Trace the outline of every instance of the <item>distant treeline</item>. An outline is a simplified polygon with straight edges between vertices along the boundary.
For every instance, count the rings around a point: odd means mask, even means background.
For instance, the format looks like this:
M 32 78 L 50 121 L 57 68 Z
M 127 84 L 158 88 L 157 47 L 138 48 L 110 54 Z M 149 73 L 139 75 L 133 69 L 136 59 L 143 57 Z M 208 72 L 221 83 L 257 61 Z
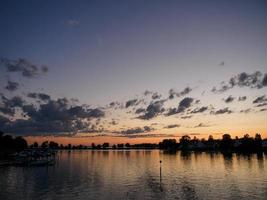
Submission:
M 233 140 L 229 134 L 224 134 L 221 139 L 215 139 L 210 135 L 208 138 L 208 140 L 202 139 L 201 140 L 195 137 L 192 140 L 189 135 L 182 136 L 178 144 L 175 139 L 166 139 L 159 143 L 159 149 L 172 150 L 196 151 L 212 151 L 233 152 L 240 152 L 249 153 L 266 151 L 267 149 L 267 140 L 262 140 L 261 135 L 256 133 L 255 137 L 251 137 L 247 134 L 246 134 L 241 138 L 236 137 Z
M 89 146 L 85 145 L 74 145 L 70 144 L 66 145 L 59 144 L 53 141 L 46 141 L 40 144 L 40 145 L 36 142 L 29 146 L 29 148 L 43 148 L 62 149 L 70 149 L 68 150 L 75 149 L 131 149 L 154 149 L 158 148 L 158 144 L 148 143 L 136 144 L 130 145 L 130 143 L 128 143 L 122 144 L 124 143 L 110 145 L 110 144 L 106 142 L 102 144 L 97 144 L 93 143 Z
M 214 139 L 212 135 L 208 136 L 208 140 L 204 139 L 199 139 L 195 137 L 191 139 L 191 137 L 187 135 L 182 136 L 178 142 L 174 139 L 165 139 L 158 144 L 152 143 L 132 144 L 128 143 L 124 144 L 123 143 L 110 145 L 108 142 L 101 144 L 97 144 L 93 143 L 89 146 L 83 145 L 70 145 L 72 144 L 65 145 L 59 144 L 55 142 L 51 141 L 45 141 L 39 146 L 37 142 L 36 142 L 29 147 L 33 148 L 37 148 L 39 147 L 43 148 L 64 149 L 125 149 L 157 149 L 168 150 L 172 151 L 172 150 L 195 151 L 212 151 L 235 152 L 261 152 L 267 150 L 267 140 L 262 140 L 261 135 L 256 133 L 255 137 L 251 137 L 247 134 L 240 138 L 236 137 L 233 140 L 229 134 L 224 134 L 221 139 Z
M 224 134 L 221 139 L 214 139 L 211 134 L 206 141 L 206 139 L 199 139 L 195 137 L 191 139 L 190 135 L 185 135 L 180 138 L 179 142 L 176 141 L 176 139 L 165 139 L 158 144 L 152 143 L 132 144 L 128 143 L 124 144 L 123 143 L 110 145 L 108 142 L 103 143 L 102 145 L 93 143 L 87 146 L 85 145 L 74 145 L 70 144 L 66 145 L 59 144 L 53 141 L 44 141 L 39 145 L 36 141 L 31 145 L 27 146 L 27 141 L 21 137 L 14 137 L 7 135 L 0 131 L 0 157 L 1 157 L 21 151 L 26 148 L 40 148 L 63 149 L 94 149 L 98 150 L 103 149 L 160 149 L 170 151 L 182 150 L 183 151 L 211 151 L 234 152 L 238 152 L 251 153 L 260 152 L 264 151 L 267 152 L 267 139 L 262 140 L 261 135 L 256 133 L 255 137 L 251 137 L 247 134 L 240 138 L 236 137 L 233 140 L 229 134 Z

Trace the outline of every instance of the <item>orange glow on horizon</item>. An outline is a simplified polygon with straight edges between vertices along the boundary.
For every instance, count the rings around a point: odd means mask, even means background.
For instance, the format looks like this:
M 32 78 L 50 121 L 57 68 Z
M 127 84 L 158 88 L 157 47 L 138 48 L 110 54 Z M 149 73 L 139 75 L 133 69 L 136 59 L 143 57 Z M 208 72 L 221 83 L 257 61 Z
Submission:
M 92 143 L 98 144 L 102 144 L 106 142 L 110 143 L 110 145 L 122 143 L 138 144 L 143 143 L 158 143 L 162 141 L 164 139 L 175 139 L 179 142 L 180 137 L 186 134 L 178 134 L 180 135 L 176 135 L 173 137 L 167 137 L 169 136 L 163 137 L 140 137 L 132 138 L 126 137 L 120 136 L 122 137 L 106 136 L 84 137 L 76 137 L 56 136 L 58 137 L 52 136 L 29 136 L 25 137 L 25 138 L 29 144 L 33 144 L 34 142 L 38 142 L 39 146 L 42 142 L 47 141 L 54 141 L 60 144 L 67 145 L 67 144 L 78 145 L 82 145 L 91 146 Z M 194 135 L 187 134 L 192 138 L 196 136 L 199 140 L 203 138 L 207 139 L 209 135 L 211 135 L 216 139 L 221 139 L 223 134 L 206 134 Z M 260 133 L 262 138 L 263 139 L 267 138 L 267 131 L 263 132 L 257 132 L 249 134 L 252 137 L 254 137 L 256 133 Z M 245 133 L 244 132 L 242 133 L 230 134 L 232 138 L 239 137 L 239 138 L 243 137 Z

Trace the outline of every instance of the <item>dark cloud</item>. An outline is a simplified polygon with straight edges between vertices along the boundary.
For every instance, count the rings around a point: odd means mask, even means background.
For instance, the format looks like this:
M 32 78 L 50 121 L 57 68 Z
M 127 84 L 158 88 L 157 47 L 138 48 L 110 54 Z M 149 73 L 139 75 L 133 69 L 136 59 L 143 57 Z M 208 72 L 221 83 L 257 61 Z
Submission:
M 119 102 L 112 102 L 108 105 L 111 107 L 115 107 L 116 105 L 120 105 Z
M 267 85 L 266 82 L 267 80 L 266 73 L 263 79 L 262 78 L 262 73 L 258 71 L 257 71 L 251 74 L 244 72 L 241 73 L 235 76 L 231 77 L 227 83 L 223 82 L 221 84 L 219 88 L 213 87 L 213 89 L 211 91 L 215 93 L 221 93 L 226 91 L 236 86 L 241 87 L 258 88 L 258 89 L 263 87 Z
M 265 95 L 258 97 L 253 101 L 253 104 L 263 103 L 267 102 L 267 97 L 266 99 Z
M 203 123 L 199 123 L 198 125 L 194 126 L 194 128 L 200 128 L 205 127 L 209 127 L 211 126 Z
M 246 109 L 240 110 L 240 113 L 245 113 L 246 114 L 251 112 L 252 110 L 253 109 L 250 108 Z
M 102 110 L 98 108 L 94 108 L 96 109 L 88 109 L 87 112 L 88 113 L 87 118 L 101 118 L 105 116 L 105 112 Z
M 196 108 L 189 113 L 195 114 L 196 113 L 202 113 L 208 110 L 208 107 L 206 106 L 202 106 L 204 107 Z
M 83 130 L 79 132 L 88 133 L 103 133 L 105 130 L 104 131 L 103 127 L 99 126 L 101 127 L 97 127 L 97 125 L 93 124 L 85 123 L 81 123 L 81 126 L 77 126 L 78 131 L 79 130 Z
M 192 115 L 189 115 L 185 116 L 181 116 L 181 119 L 189 119 L 193 117 Z
M 39 134 L 53 134 L 72 133 L 83 131 L 84 132 L 90 132 L 93 130 L 92 126 L 89 126 L 89 121 L 92 119 L 99 119 L 105 116 L 105 113 L 100 108 L 96 108 L 90 109 L 83 106 L 77 106 L 70 105 L 70 101 L 65 98 L 54 100 L 49 100 L 45 103 L 38 105 L 27 104 L 19 97 L 13 97 L 12 99 L 8 99 L 2 96 L 2 101 L 6 107 L 3 108 L 10 108 L 13 113 L 15 107 L 20 107 L 25 115 L 25 119 L 19 119 L 11 121 L 6 121 L 2 129 L 6 132 L 18 134 L 38 135 Z M 0 110 L 3 114 L 3 110 Z
M 174 134 L 152 134 L 154 133 L 146 134 L 142 134 L 138 133 L 140 134 L 128 134 L 113 136 L 114 137 L 120 137 L 135 138 L 164 138 L 168 137 L 166 138 L 181 137 Z
M 155 117 L 159 114 L 165 111 L 165 109 L 163 107 L 165 100 L 158 100 L 160 101 L 151 102 L 146 109 L 144 114 L 137 117 L 137 118 L 145 120 L 147 120 L 151 119 Z
M 169 92 L 169 99 L 173 99 L 176 95 L 176 97 L 180 97 L 188 94 L 192 91 L 192 88 L 188 87 L 186 87 L 183 91 L 179 92 L 177 92 L 173 89 L 170 89 Z
M 6 126 L 6 124 L 10 123 L 10 121 L 7 117 L 0 115 L 0 123 L 1 131 L 4 131 L 1 129 L 4 129 L 2 128 Z
M 225 103 L 229 103 L 233 102 L 235 98 L 230 95 L 230 96 L 225 99 L 223 99 Z
M 267 86 L 267 74 L 265 74 L 263 79 L 262 82 L 262 86 Z
M 261 79 L 262 73 L 258 71 L 257 72 L 250 74 L 249 74 L 245 72 L 241 73 L 236 76 L 231 78 L 229 82 L 232 85 L 230 86 L 234 86 L 238 85 L 240 87 L 250 87 L 252 88 L 257 87 L 261 87 Z
M 161 95 L 156 92 L 154 93 L 153 93 L 151 98 L 154 100 L 162 98 L 161 97 Z
M 147 89 L 144 93 L 145 96 L 147 96 L 151 94 L 153 94 L 153 92 L 148 90 Z
M 262 103 L 255 106 L 257 107 L 262 107 L 267 105 L 267 102 L 266 102 L 264 103 Z
M 145 96 L 147 96 L 151 95 L 151 98 L 154 100 L 159 99 L 163 96 L 157 92 L 153 92 L 153 91 L 146 90 L 144 93 Z
M 133 100 L 128 100 L 126 103 L 125 107 L 128 108 L 128 107 L 136 105 L 138 101 L 138 99 L 131 99 Z
M 169 124 L 171 125 L 167 125 L 167 126 L 163 128 L 168 129 L 177 128 L 181 126 L 178 124 Z
M 226 108 L 220 109 L 216 111 L 211 111 L 211 114 L 217 115 L 222 114 L 230 114 L 234 112 L 227 107 Z
M 7 86 L 6 85 L 5 89 L 12 92 L 18 89 L 19 85 L 19 83 L 11 81 L 8 81 Z
M 11 72 L 9 73 L 16 72 L 21 73 L 22 76 L 28 78 L 33 78 L 45 73 L 48 71 L 48 67 L 43 65 L 38 65 L 34 64 L 29 61 L 25 59 L 20 58 L 15 60 L 8 59 L 6 58 L 2 58 L 0 62 L 2 64 L 6 67 L 7 72 Z
M 240 96 L 238 99 L 238 101 L 244 101 L 248 98 L 245 96 Z
M 193 98 L 187 97 L 182 100 L 180 102 L 178 106 L 178 108 L 170 108 L 167 113 L 166 115 L 168 116 L 183 112 L 191 106 L 194 100 Z
M 223 61 L 218 65 L 220 66 L 224 66 L 225 64 L 225 62 Z
M 5 132 L 10 133 L 14 133 L 20 135 L 52 135 L 67 134 L 72 134 L 75 132 L 77 132 L 83 128 L 87 128 L 87 122 L 83 122 L 83 121 L 78 119 L 72 121 L 68 120 L 62 121 L 63 120 L 43 121 L 36 121 L 32 119 L 19 119 L 14 121 L 10 121 L 7 123 L 3 124 L 2 130 Z
M 117 121 L 113 119 L 110 123 L 112 125 L 117 125 L 119 123 Z
M 18 108 L 21 108 L 24 104 L 25 103 L 23 99 L 21 97 L 17 96 L 13 97 L 10 99 L 9 99 L 3 95 L 1 93 L 0 97 L 1 95 L 0 108 L 0 112 L 2 112 L 4 114 L 12 116 L 14 115 L 16 110 L 14 109 Z
M 43 66 L 42 65 L 41 70 L 43 73 L 47 73 L 49 69 L 48 68 L 47 66 Z
M 137 110 L 136 108 L 135 114 L 138 114 L 143 113 L 147 110 L 143 108 L 138 108 Z
M 43 93 L 28 93 L 27 97 L 37 99 L 44 101 L 48 101 L 52 98 L 48 95 Z
M 112 102 L 106 107 L 110 108 L 114 108 L 115 110 L 119 109 L 123 109 L 124 107 L 124 103 L 116 102 L 118 101 L 114 101 Z
M 222 85 L 220 89 L 216 89 L 216 87 L 213 87 L 211 91 L 214 93 L 222 93 L 230 89 L 231 89 L 231 87 L 227 85 Z
M 176 95 L 175 91 L 173 90 L 175 89 L 170 89 L 169 92 L 169 99 L 173 99 Z
M 130 134 L 136 134 L 149 132 L 154 130 L 155 129 L 148 126 L 144 126 L 143 128 L 139 127 L 135 128 L 131 128 L 126 130 L 124 130 L 118 133 L 129 135 Z

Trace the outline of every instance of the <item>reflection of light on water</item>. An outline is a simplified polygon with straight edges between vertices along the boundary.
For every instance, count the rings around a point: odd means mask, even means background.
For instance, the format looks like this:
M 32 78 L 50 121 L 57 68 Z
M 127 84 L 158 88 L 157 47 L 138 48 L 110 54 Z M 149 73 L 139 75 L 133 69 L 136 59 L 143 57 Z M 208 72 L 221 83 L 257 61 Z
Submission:
M 267 188 L 266 182 L 267 178 L 267 173 L 265 169 L 267 165 L 267 160 L 266 155 L 242 155 L 234 154 L 229 156 L 225 156 L 219 153 L 208 153 L 178 152 L 174 154 L 170 154 L 155 150 L 150 151 L 140 150 L 136 150 L 126 151 L 122 150 L 106 151 L 75 150 L 73 151 L 59 151 L 59 163 L 54 168 L 0 168 L 0 189 L 1 187 L 0 199 L 25 199 L 25 195 L 29 199 L 104 199 L 204 199 L 245 199 L 252 196 L 256 199 L 264 199 Z

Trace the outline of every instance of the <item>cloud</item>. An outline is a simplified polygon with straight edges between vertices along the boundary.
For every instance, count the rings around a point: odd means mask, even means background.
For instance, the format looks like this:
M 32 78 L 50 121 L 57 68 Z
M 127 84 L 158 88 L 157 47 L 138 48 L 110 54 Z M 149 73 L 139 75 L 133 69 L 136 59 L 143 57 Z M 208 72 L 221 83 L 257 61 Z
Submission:
M 262 82 L 262 86 L 267 86 L 267 74 L 265 74 L 263 79 Z
M 240 110 L 240 113 L 242 113 L 246 114 L 251 112 L 252 110 L 253 109 L 250 108 L 246 109 Z
M 124 103 L 116 102 L 118 101 L 114 101 L 112 102 L 106 107 L 110 108 L 114 108 L 115 110 L 119 109 L 123 109 L 124 107 Z
M 227 107 L 226 108 L 220 109 L 216 111 L 211 111 L 211 114 L 217 115 L 224 114 L 230 114 L 234 112 Z
M 259 89 L 265 86 L 267 86 L 267 80 L 266 73 L 263 79 L 262 77 L 262 73 L 258 71 L 257 71 L 251 74 L 244 72 L 230 78 L 227 83 L 223 82 L 221 84 L 219 88 L 213 87 L 211 91 L 214 93 L 221 93 L 226 91 L 237 86 L 240 87 L 258 88 Z
M 12 99 L 8 99 L 2 95 L 2 101 L 4 105 L 4 108 L 8 108 L 9 113 L 5 113 L 5 110 L 1 109 L 3 107 L 0 107 L 0 112 L 13 116 L 15 112 L 13 108 L 20 107 L 25 117 L 21 119 L 12 120 L 5 120 L 5 124 L 3 124 L 2 130 L 9 133 L 22 134 L 32 135 L 49 134 L 61 134 L 65 133 L 70 134 L 76 133 L 81 131 L 86 132 L 92 132 L 92 130 L 96 130 L 101 131 L 90 125 L 90 119 L 99 119 L 105 117 L 105 112 L 98 108 L 86 108 L 86 106 L 71 105 L 71 101 L 65 98 L 61 98 L 56 100 L 48 100 L 39 105 L 27 104 L 19 97 L 13 97 Z
M 159 114 L 165 111 L 165 109 L 163 107 L 165 100 L 158 100 L 160 101 L 151 102 L 146 109 L 144 114 L 137 117 L 137 118 L 145 120 L 147 120 L 151 119 L 155 117 Z
M 230 96 L 225 99 L 223 99 L 225 103 L 229 103 L 234 101 L 235 98 L 230 95 Z
M 136 134 L 149 132 L 155 130 L 155 129 L 148 126 L 144 126 L 143 128 L 140 127 L 127 129 L 119 132 L 121 134 L 129 135 L 130 134 Z
M 48 67 L 47 66 L 34 64 L 29 61 L 25 59 L 21 58 L 14 60 L 9 59 L 5 58 L 2 58 L 0 62 L 0 63 L 4 65 L 7 71 L 7 72 L 12 73 L 16 73 L 14 72 L 20 73 L 23 77 L 30 78 L 38 77 L 39 76 L 46 73 L 48 71 Z
M 193 98 L 187 97 L 182 100 L 180 102 L 178 106 L 178 108 L 171 108 L 169 109 L 167 114 L 166 115 L 168 116 L 183 112 L 192 105 L 192 104 L 194 100 Z
M 238 101 L 244 101 L 248 98 L 245 96 L 240 96 L 238 99 Z
M 126 103 L 125 107 L 128 108 L 128 107 L 136 105 L 138 101 L 138 99 L 131 99 L 133 100 L 128 100 Z
M 220 66 L 224 66 L 225 64 L 225 62 L 223 61 L 218 65 Z
M 75 19 L 69 19 L 67 22 L 68 25 L 72 27 L 75 27 L 80 25 L 80 21 L 79 21 Z
M 173 99 L 176 95 L 176 97 L 180 97 L 188 94 L 192 91 L 192 88 L 188 87 L 184 88 L 181 92 L 177 92 L 173 89 L 170 89 L 169 92 L 169 99 Z
M 6 85 L 5 89 L 12 92 L 18 89 L 19 85 L 19 83 L 11 81 L 8 81 L 7 86 Z
M 264 103 L 262 103 L 255 106 L 257 107 L 262 107 L 267 105 L 267 102 L 266 102 Z
M 143 113 L 147 110 L 143 108 L 138 108 L 137 110 L 136 108 L 135 114 L 138 114 Z
M 161 95 L 156 92 L 154 93 L 153 93 L 151 98 L 154 100 L 162 98 L 161 97 Z
M 171 125 L 167 125 L 167 126 L 163 128 L 168 129 L 177 128 L 181 126 L 178 124 L 169 124 Z
M 208 107 L 206 106 L 202 106 L 204 107 L 197 108 L 190 112 L 191 113 L 193 114 L 198 113 L 202 113 L 208 110 Z
M 48 101 L 52 98 L 50 96 L 44 93 L 29 93 L 28 92 L 27 97 L 35 99 L 38 99 L 44 101 Z
M 113 119 L 109 124 L 113 125 L 117 125 L 119 123 L 117 121 Z
M 185 116 L 181 116 L 181 119 L 189 119 L 193 117 L 192 115 L 189 115 Z
M 253 101 L 253 104 L 263 103 L 267 102 L 267 97 L 266 99 L 265 95 L 258 97 Z
M 147 89 L 144 93 L 145 96 L 147 96 L 151 94 L 153 94 L 153 92 L 148 90 Z
M 151 95 L 151 98 L 154 100 L 159 99 L 163 96 L 157 92 L 153 92 L 153 91 L 146 90 L 144 93 L 144 96 L 148 96 Z
M 2 94 L 0 94 L 1 98 L 0 108 L 0 112 L 4 113 L 3 114 L 12 116 L 14 115 L 16 110 L 14 109 L 18 108 L 21 108 L 24 104 L 25 103 L 23 99 L 21 97 L 17 96 L 15 96 L 10 99 L 9 99 Z
M 203 123 L 199 123 L 198 125 L 194 126 L 194 128 L 200 128 L 205 127 L 209 127 L 211 126 Z
M 168 138 L 177 137 L 181 137 L 173 134 L 152 134 L 154 133 L 148 134 L 144 134 L 138 133 L 140 134 L 128 134 L 111 136 L 114 137 L 120 137 L 135 138 Z

